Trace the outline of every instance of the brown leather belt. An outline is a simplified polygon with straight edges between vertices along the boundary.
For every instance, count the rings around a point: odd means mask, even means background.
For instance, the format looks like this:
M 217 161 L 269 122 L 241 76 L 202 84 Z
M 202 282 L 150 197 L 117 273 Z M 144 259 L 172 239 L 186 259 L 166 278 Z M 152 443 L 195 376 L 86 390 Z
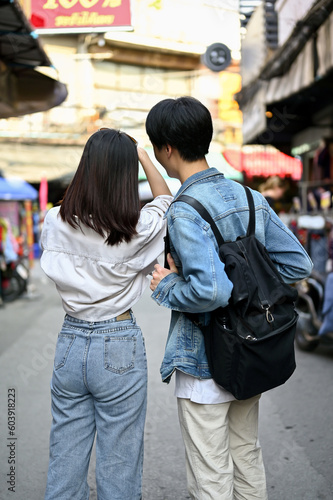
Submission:
M 130 320 L 131 318 L 131 310 L 128 310 L 126 311 L 115 318 L 116 321 Z

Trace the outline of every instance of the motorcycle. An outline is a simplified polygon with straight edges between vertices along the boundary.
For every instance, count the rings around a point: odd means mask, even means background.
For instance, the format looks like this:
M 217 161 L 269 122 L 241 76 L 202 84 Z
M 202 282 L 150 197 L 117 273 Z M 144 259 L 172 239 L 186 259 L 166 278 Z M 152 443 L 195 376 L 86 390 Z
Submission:
M 7 262 L 6 269 L 1 272 L 2 298 L 4 302 L 11 302 L 16 299 L 20 296 L 27 291 L 29 276 L 29 265 L 24 257 L 20 257 L 16 260 L 8 263 Z
M 327 290 L 327 277 L 331 275 L 327 271 L 326 267 L 328 256 L 328 247 L 326 235 L 326 228 L 328 221 L 324 216 L 320 215 L 302 215 L 298 217 L 298 228 L 296 233 L 300 241 L 305 247 L 315 264 L 315 266 L 310 276 L 294 285 L 298 292 L 298 298 L 296 302 L 296 310 L 299 316 L 296 330 L 295 339 L 296 343 L 301 350 L 308 351 L 313 351 L 322 343 L 333 345 L 330 335 L 333 336 L 333 321 L 332 324 L 332 329 L 329 335 L 322 335 L 322 329 L 324 319 L 325 321 L 325 330 L 327 330 L 326 325 L 324 306 L 324 302 L 330 299 L 331 290 Z
M 298 298 L 296 302 L 296 310 L 299 315 L 296 331 L 295 338 L 296 343 L 301 350 L 308 351 L 313 351 L 321 344 L 333 346 L 333 322 L 328 314 L 333 305 L 327 305 L 332 302 L 332 293 L 331 286 L 327 287 L 327 282 L 332 281 L 333 273 L 327 277 L 323 277 L 320 273 L 313 271 L 308 279 L 303 280 L 296 284 L 296 288 L 298 292 Z

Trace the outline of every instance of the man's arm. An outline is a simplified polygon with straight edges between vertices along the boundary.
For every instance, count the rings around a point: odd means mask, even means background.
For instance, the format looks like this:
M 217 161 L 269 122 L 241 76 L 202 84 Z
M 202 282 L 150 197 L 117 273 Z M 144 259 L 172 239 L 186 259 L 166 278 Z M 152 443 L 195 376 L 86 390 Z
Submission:
M 224 266 L 219 257 L 214 243 L 207 233 L 206 229 L 195 222 L 192 217 L 175 217 L 170 225 L 169 229 L 170 235 L 177 257 L 181 264 L 181 274 L 177 274 L 174 267 L 169 271 L 156 264 L 151 287 L 153 291 L 152 297 L 157 303 L 178 311 L 193 312 L 209 312 L 221 306 L 226 306 L 230 297 L 233 286 L 225 273 Z

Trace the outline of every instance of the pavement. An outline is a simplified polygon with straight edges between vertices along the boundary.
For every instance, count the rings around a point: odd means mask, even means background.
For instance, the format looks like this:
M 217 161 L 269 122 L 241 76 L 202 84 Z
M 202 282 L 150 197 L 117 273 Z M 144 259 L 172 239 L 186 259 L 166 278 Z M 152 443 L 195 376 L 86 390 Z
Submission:
M 42 500 L 44 496 L 48 463 L 48 445 L 51 420 L 49 383 L 51 377 L 56 338 L 64 316 L 59 297 L 54 286 L 44 275 L 36 261 L 31 273 L 30 286 L 26 295 L 0 309 L 0 500 Z M 269 500 L 333 500 L 333 434 L 331 430 L 333 403 L 333 349 L 321 346 L 311 353 L 296 350 L 296 372 L 286 384 L 264 394 L 261 400 L 259 431 L 266 469 Z M 145 336 L 148 364 L 148 406 L 145 439 L 145 453 L 143 487 L 143 500 L 188 500 L 185 475 L 184 450 L 178 423 L 173 383 L 166 385 L 161 382 L 159 370 L 168 329 L 170 311 L 154 304 L 148 290 L 133 310 Z M 94 476 L 94 450 L 88 480 L 91 490 L 90 500 L 97 500 L 96 487 Z M 15 491 L 9 490 L 11 479 L 15 485 Z M 10 414 L 9 410 L 15 410 L 15 415 Z
M 61 301 L 52 282 L 45 276 L 36 260 L 32 269 L 27 293 L 14 302 L 6 304 L 0 311 L 0 332 L 1 337 L 0 352 L 0 421 L 0 500 L 14 499 L 23 500 L 40 500 L 44 498 L 48 461 L 49 430 L 51 422 L 49 382 L 51 378 L 57 334 L 61 326 L 64 314 L 61 305 Z M 173 385 L 162 384 L 159 371 L 169 322 L 170 311 L 154 305 L 148 290 L 142 300 L 133 310 L 145 335 L 148 364 L 149 381 L 148 386 L 148 403 L 145 438 L 145 453 L 143 487 L 143 500 L 185 500 L 189 498 L 186 488 L 184 451 L 178 424 L 176 409 L 176 401 L 173 395 Z M 95 449 L 93 449 L 88 479 L 91 491 L 90 500 L 97 500 L 95 477 Z M 10 465 L 7 444 L 11 442 L 15 445 L 13 449 L 13 459 L 15 491 L 9 491 Z M 8 400 L 12 390 L 15 398 L 15 418 L 10 420 L 14 435 L 9 433 L 7 404 L 14 404 Z

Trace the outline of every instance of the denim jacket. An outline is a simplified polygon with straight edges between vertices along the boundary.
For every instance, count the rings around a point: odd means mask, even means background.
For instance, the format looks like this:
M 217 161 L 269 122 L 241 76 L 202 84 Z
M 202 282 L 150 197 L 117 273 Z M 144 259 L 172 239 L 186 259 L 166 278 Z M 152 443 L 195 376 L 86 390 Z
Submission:
M 216 168 L 210 168 L 189 177 L 180 188 L 166 214 L 171 243 L 171 253 L 179 272 L 170 274 L 161 281 L 151 296 L 158 304 L 173 309 L 164 357 L 161 367 L 162 380 L 168 383 L 176 368 L 197 378 L 211 378 L 204 347 L 204 340 L 201 331 L 181 311 L 201 313 L 200 321 L 209 321 L 209 312 L 221 306 L 226 306 L 231 295 L 232 285 L 225 272 L 224 265 L 219 259 L 217 242 L 209 224 L 189 205 L 181 201 L 177 202 L 177 197 L 184 193 L 195 198 L 203 204 L 210 213 L 226 241 L 233 240 L 246 233 L 249 215 L 246 193 L 242 185 L 226 178 Z M 271 258 L 285 282 L 292 283 L 308 276 L 312 268 L 311 260 L 299 241 L 277 216 L 260 193 L 252 190 L 255 205 L 256 219 L 256 237 L 266 246 Z

